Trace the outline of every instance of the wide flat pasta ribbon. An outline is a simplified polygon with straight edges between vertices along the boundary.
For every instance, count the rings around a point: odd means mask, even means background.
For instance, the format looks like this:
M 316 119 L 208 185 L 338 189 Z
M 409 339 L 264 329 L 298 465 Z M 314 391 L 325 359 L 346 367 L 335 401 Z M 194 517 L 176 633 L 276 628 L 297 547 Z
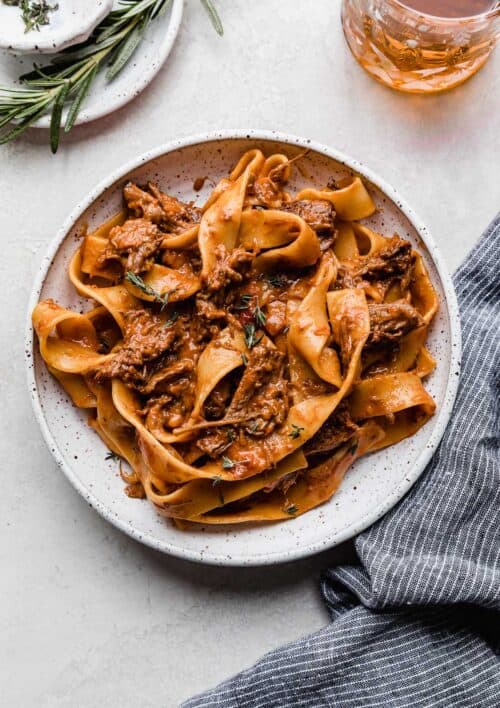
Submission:
M 259 271 L 266 271 L 277 268 L 303 267 L 315 264 L 321 255 L 320 243 L 316 234 L 306 223 L 302 218 L 296 215 L 277 210 L 263 210 L 251 209 L 243 212 L 239 236 L 239 243 L 249 250 L 253 250 L 259 254 L 254 261 L 254 267 Z
M 202 259 L 202 265 L 201 278 L 203 282 L 207 281 L 216 264 L 218 253 L 217 247 L 221 246 L 227 251 L 231 251 L 237 247 L 243 205 L 250 177 L 255 175 L 264 161 L 264 157 L 259 150 L 249 151 L 242 159 L 245 163 L 236 167 L 231 176 L 232 184 L 226 188 L 204 213 L 199 227 L 198 242 Z
M 336 276 L 336 266 L 331 255 L 326 254 L 322 259 L 315 277 L 312 282 L 310 290 L 289 321 L 289 331 L 288 338 L 289 344 L 309 365 L 320 378 L 340 389 L 342 379 L 339 359 L 335 350 L 327 346 L 328 342 L 331 337 L 331 331 L 327 313 L 326 299 L 328 290 Z
M 345 221 L 352 221 L 365 218 L 373 214 L 376 209 L 372 199 L 362 181 L 359 177 L 355 177 L 350 184 L 343 188 L 334 190 L 326 188 L 321 190 L 310 188 L 303 189 L 296 196 L 296 200 L 325 200 L 332 203 L 338 216 Z

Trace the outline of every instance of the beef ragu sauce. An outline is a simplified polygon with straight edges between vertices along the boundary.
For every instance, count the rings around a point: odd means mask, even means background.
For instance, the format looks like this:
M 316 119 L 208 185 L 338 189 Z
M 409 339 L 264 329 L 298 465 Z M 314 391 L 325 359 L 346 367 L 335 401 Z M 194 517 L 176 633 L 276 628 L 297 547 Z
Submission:
M 129 463 L 133 471 L 125 476 L 130 496 L 146 495 L 159 511 L 174 518 L 208 523 L 288 518 L 312 508 L 332 496 L 346 470 L 357 457 L 413 433 L 433 413 L 434 405 L 420 381 L 435 365 L 424 346 L 427 328 L 438 304 L 420 258 L 408 242 L 396 235 L 386 238 L 354 222 L 374 212 L 374 205 L 360 178 L 347 180 L 342 187 L 306 188 L 293 197 L 285 189 L 293 161 L 280 154 L 266 158 L 257 150 L 244 154 L 231 176 L 218 184 L 203 209 L 162 192 L 156 185 L 124 185 L 124 213 L 85 238 L 70 267 L 70 278 L 79 291 L 98 305 L 80 316 L 50 301 L 40 302 L 32 316 L 45 360 L 78 406 L 96 409 L 91 424 L 111 449 Z
M 401 4 L 421 12 L 438 17 L 456 18 L 467 17 L 481 14 L 492 9 L 498 4 L 496 0 L 402 0 Z

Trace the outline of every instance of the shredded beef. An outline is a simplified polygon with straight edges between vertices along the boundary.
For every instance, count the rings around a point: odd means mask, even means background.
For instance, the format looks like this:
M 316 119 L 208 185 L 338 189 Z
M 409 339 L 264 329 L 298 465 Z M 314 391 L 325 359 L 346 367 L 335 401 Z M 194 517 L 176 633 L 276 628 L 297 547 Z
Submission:
M 143 218 L 125 220 L 123 225 L 115 227 L 110 232 L 109 244 L 104 253 L 99 260 L 100 264 L 111 259 L 120 259 L 127 271 L 138 273 L 148 270 L 153 262 L 153 258 L 157 252 L 164 236 L 155 224 Z
M 218 244 L 215 249 L 216 262 L 213 269 L 206 279 L 205 285 L 207 290 L 212 291 L 218 291 L 225 287 L 231 283 L 240 283 L 249 272 L 253 258 L 253 254 L 240 247 L 228 252 L 224 245 Z
M 200 436 L 196 441 L 196 446 L 199 450 L 213 459 L 220 457 L 230 446 L 232 444 L 232 440 L 230 436 L 228 436 L 228 429 L 224 427 L 219 428 L 213 428 L 203 431 Z
M 130 182 L 124 187 L 124 197 L 130 212 L 138 217 L 142 217 L 158 225 L 169 232 L 180 233 L 201 220 L 201 210 L 193 205 L 184 203 L 179 200 L 160 191 L 158 187 L 152 183 L 148 183 L 147 191 Z
M 413 329 L 423 325 L 423 319 L 416 309 L 405 301 L 396 301 L 392 303 L 369 304 L 368 308 L 370 317 L 370 333 L 367 344 L 372 345 L 377 345 L 388 342 L 394 342 Z
M 364 258 L 354 272 L 354 276 L 360 276 L 367 280 L 385 280 L 397 277 L 401 278 L 406 276 L 412 265 L 413 260 L 411 244 L 396 235 L 387 240 L 387 244 L 372 256 L 368 256 Z
M 98 381 L 113 378 L 118 378 L 128 385 L 136 386 L 140 385 L 146 380 L 148 372 L 146 365 L 159 357 L 171 348 L 177 336 L 177 330 L 173 327 L 165 327 L 163 321 L 149 310 L 140 309 L 126 312 L 124 316 L 125 320 L 125 331 L 122 346 L 108 361 L 100 366 L 95 375 Z
M 306 455 L 329 452 L 334 450 L 342 444 L 350 439 L 359 429 L 350 416 L 347 404 L 344 401 L 337 409 L 332 416 L 328 418 L 319 430 L 304 446 L 304 451 Z
M 412 248 L 410 243 L 395 235 L 389 238 L 382 248 L 372 255 L 360 256 L 350 262 L 345 262 L 339 266 L 335 288 L 355 288 L 363 282 L 380 286 L 381 296 L 385 293 L 393 281 L 399 280 L 403 288 L 407 287 L 411 277 L 413 262 Z
M 288 412 L 288 383 L 284 377 L 284 368 L 285 356 L 276 349 L 260 344 L 251 350 L 245 369 L 227 412 L 227 418 L 232 418 L 244 415 L 249 420 L 245 427 L 246 432 L 256 436 L 262 436 L 267 435 L 285 420 Z
M 331 203 L 323 199 L 313 200 L 303 199 L 305 200 L 297 200 L 282 204 L 280 208 L 283 211 L 294 213 L 302 218 L 315 231 L 324 235 L 333 235 L 335 232 L 335 211 Z

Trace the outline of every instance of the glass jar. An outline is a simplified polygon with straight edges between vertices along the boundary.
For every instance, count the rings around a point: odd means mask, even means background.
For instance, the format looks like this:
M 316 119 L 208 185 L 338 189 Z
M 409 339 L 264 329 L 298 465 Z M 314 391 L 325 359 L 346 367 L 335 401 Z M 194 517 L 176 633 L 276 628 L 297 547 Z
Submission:
M 469 17 L 460 18 L 436 17 L 410 8 L 397 0 L 343 0 L 342 20 L 345 37 L 353 55 L 363 68 L 377 80 L 397 90 L 421 94 L 441 92 L 457 86 L 472 76 L 484 65 L 493 49 L 500 34 L 500 8 L 498 4 L 487 12 Z

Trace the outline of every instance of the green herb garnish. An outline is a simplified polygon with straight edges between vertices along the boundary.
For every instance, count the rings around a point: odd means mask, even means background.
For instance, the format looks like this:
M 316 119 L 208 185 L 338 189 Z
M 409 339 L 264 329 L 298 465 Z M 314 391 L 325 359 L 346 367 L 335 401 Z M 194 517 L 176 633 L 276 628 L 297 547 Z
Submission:
M 241 353 L 241 358 L 244 366 L 247 366 L 248 364 L 248 358 L 245 353 Z
M 252 299 L 252 295 L 248 294 L 244 294 L 240 296 L 240 301 L 238 305 L 235 305 L 235 309 L 238 310 L 245 310 L 249 308 L 250 303 Z
M 228 440 L 231 442 L 235 440 L 237 436 L 237 434 L 234 428 L 228 428 L 226 432 Z
M 285 509 L 286 513 L 291 514 L 289 515 L 294 515 L 298 512 L 298 508 L 296 505 L 292 504 Z
M 260 428 L 258 421 L 254 421 L 249 428 L 249 432 L 252 433 L 250 434 L 258 432 Z
M 110 450 L 106 455 L 105 458 L 106 461 L 110 460 L 114 461 L 118 461 L 119 460 L 119 456 L 114 452 Z
M 171 315 L 169 319 L 165 322 L 164 327 L 171 327 L 178 319 L 180 315 L 177 311 L 174 311 Z
M 211 0 L 201 0 L 202 4 L 206 10 L 210 19 L 215 30 L 219 36 L 222 36 L 224 32 L 222 23 L 214 4 Z
M 40 26 L 50 24 L 49 13 L 58 10 L 59 4 L 51 5 L 45 0 L 36 1 L 32 0 L 3 0 L 3 4 L 11 6 L 18 6 L 22 12 L 22 19 L 25 25 L 25 34 L 33 30 L 40 31 Z
M 235 462 L 228 457 L 226 456 L 222 456 L 222 468 L 225 469 L 230 469 L 234 468 L 235 464 Z
M 269 275 L 267 279 L 270 284 L 276 287 L 281 287 L 286 284 L 285 280 L 282 276 L 278 275 Z
M 244 327 L 244 334 L 247 347 L 251 349 L 257 345 L 263 339 L 263 334 L 256 338 L 256 328 L 254 324 L 250 323 Z
M 292 439 L 296 439 L 300 437 L 302 432 L 305 428 L 292 424 L 291 427 L 292 429 L 289 435 Z
M 155 290 L 150 286 L 146 284 L 142 278 L 131 271 L 128 271 L 125 277 L 125 279 L 138 289 L 145 294 L 154 298 L 154 300 L 162 305 L 162 311 L 168 304 L 168 302 L 170 293 L 166 293 L 162 295 Z
M 257 325 L 261 327 L 265 326 L 266 320 L 266 316 L 263 311 L 262 311 L 258 302 L 257 303 L 253 310 L 253 315 Z
M 67 134 L 72 129 L 97 74 L 104 66 L 108 67 L 105 76 L 107 81 L 113 80 L 130 60 L 152 22 L 169 8 L 173 0 L 122 0 L 119 4 L 95 29 L 87 41 L 57 54 L 50 64 L 42 66 L 34 65 L 34 70 L 19 77 L 22 88 L 0 87 L 0 130 L 10 123 L 16 124 L 0 133 L 0 145 L 11 141 L 19 136 L 44 114 L 51 113 L 50 143 L 53 154 L 58 149 L 63 110 L 68 101 L 68 110 L 64 123 L 64 130 Z M 27 17 L 36 29 L 47 20 L 47 12 L 56 8 L 44 2 L 20 0 L 19 6 L 27 5 L 32 9 Z M 221 35 L 223 31 L 221 22 L 214 5 L 210 0 L 201 0 L 216 31 Z

